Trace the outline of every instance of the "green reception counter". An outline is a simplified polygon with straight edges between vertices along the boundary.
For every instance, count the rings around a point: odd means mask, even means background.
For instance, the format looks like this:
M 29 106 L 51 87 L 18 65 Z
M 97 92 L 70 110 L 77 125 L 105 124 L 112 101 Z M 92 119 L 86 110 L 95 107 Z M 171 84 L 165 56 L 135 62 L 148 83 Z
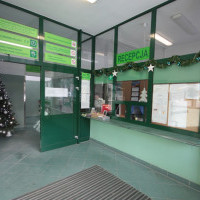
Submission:
M 196 187 L 200 188 L 200 139 L 189 136 L 182 135 L 165 131 L 124 122 L 118 120 L 102 121 L 95 119 L 90 119 L 90 138 L 109 146 L 129 155 L 135 159 L 140 161 L 147 165 L 152 167 L 169 176 L 179 180 L 192 187 Z

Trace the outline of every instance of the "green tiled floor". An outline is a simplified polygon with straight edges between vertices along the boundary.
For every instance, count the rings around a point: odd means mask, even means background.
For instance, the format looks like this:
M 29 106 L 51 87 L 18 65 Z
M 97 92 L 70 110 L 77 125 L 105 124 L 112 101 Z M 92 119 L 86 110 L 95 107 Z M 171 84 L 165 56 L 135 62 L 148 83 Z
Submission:
M 200 200 L 200 192 L 191 189 L 138 163 L 103 146 L 92 141 L 85 142 L 80 144 L 42 153 L 39 152 L 39 135 L 29 130 L 30 131 L 23 131 L 16 134 L 10 138 L 0 138 L 0 200 L 8 200 L 46 185 L 55 181 L 61 179 L 94 165 L 98 165 L 102 167 L 117 176 L 131 185 L 149 196 L 154 200 Z

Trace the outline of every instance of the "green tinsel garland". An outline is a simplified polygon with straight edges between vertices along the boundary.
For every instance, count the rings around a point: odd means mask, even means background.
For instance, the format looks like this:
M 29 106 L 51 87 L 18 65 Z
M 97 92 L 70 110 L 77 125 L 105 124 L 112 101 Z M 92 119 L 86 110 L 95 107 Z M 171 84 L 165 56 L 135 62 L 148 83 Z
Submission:
M 123 65 L 110 68 L 104 68 L 99 70 L 95 70 L 93 71 L 95 76 L 100 76 L 105 74 L 107 76 L 112 75 L 112 73 L 114 70 L 118 72 L 124 72 L 131 69 L 136 71 L 140 71 L 147 70 L 150 65 L 150 64 L 156 67 L 156 68 L 160 68 L 164 69 L 174 64 L 175 64 L 181 67 L 187 66 L 200 62 L 200 52 L 199 52 L 195 54 L 193 58 L 185 59 L 181 59 L 180 56 L 173 56 L 163 61 L 156 61 L 153 59 L 148 61 L 144 63 L 138 63 L 130 62 Z

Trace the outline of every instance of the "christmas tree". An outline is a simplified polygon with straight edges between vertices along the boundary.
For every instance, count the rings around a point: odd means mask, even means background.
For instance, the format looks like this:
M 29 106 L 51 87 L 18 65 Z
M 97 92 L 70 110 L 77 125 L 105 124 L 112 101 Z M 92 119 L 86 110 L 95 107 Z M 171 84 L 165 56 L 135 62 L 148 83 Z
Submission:
M 11 109 L 12 106 L 9 98 L 8 97 L 7 93 L 5 89 L 5 86 L 1 80 L 0 81 L 0 135 L 3 136 L 9 137 L 12 136 L 11 131 L 12 131 L 14 127 L 18 125 L 14 117 L 14 114 Z
M 139 102 L 147 102 L 147 92 L 145 88 L 144 88 L 141 93 L 140 96 Z

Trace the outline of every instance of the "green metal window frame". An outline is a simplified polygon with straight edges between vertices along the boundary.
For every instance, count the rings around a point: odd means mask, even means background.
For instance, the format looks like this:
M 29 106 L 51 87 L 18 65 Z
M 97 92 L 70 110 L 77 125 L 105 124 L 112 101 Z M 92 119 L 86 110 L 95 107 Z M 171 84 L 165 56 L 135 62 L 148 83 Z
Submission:
M 153 76 L 154 72 L 150 71 L 148 74 L 148 99 L 147 103 L 142 102 L 126 101 L 115 101 L 115 87 L 117 79 L 116 77 L 113 77 L 113 91 L 112 112 L 112 119 L 115 119 L 131 123 L 138 124 L 149 127 L 152 127 L 157 129 L 169 131 L 185 135 L 187 135 L 200 138 L 200 126 L 198 133 L 193 132 L 176 128 L 166 126 L 158 125 L 151 123 L 152 107 L 153 85 Z M 118 45 L 118 29 L 120 26 L 125 24 L 140 17 L 149 13 L 151 13 L 151 28 L 150 33 L 151 31 L 150 50 L 150 59 L 154 59 L 155 49 L 155 43 L 156 23 L 157 11 L 158 9 L 167 5 L 177 0 L 169 0 L 165 2 L 144 12 L 125 21 L 102 32 L 94 36 L 94 38 L 109 31 L 114 30 L 114 62 L 113 67 L 116 66 L 116 61 Z M 134 105 L 145 106 L 147 110 L 146 117 L 146 121 L 144 122 L 130 120 L 130 113 L 131 105 Z M 124 118 L 116 117 L 115 114 L 115 104 L 125 104 L 126 106 L 126 117 Z M 194 57 L 194 54 L 189 54 L 181 56 L 181 59 L 186 59 Z M 156 61 L 161 62 L 168 59 L 166 57 L 165 59 L 160 59 Z M 93 54 L 95 54 L 95 43 L 94 44 Z M 95 70 L 95 61 L 94 63 L 94 69 L 92 70 Z M 93 59 L 95 60 L 95 55 L 94 55 Z M 142 61 L 140 64 L 143 65 Z

